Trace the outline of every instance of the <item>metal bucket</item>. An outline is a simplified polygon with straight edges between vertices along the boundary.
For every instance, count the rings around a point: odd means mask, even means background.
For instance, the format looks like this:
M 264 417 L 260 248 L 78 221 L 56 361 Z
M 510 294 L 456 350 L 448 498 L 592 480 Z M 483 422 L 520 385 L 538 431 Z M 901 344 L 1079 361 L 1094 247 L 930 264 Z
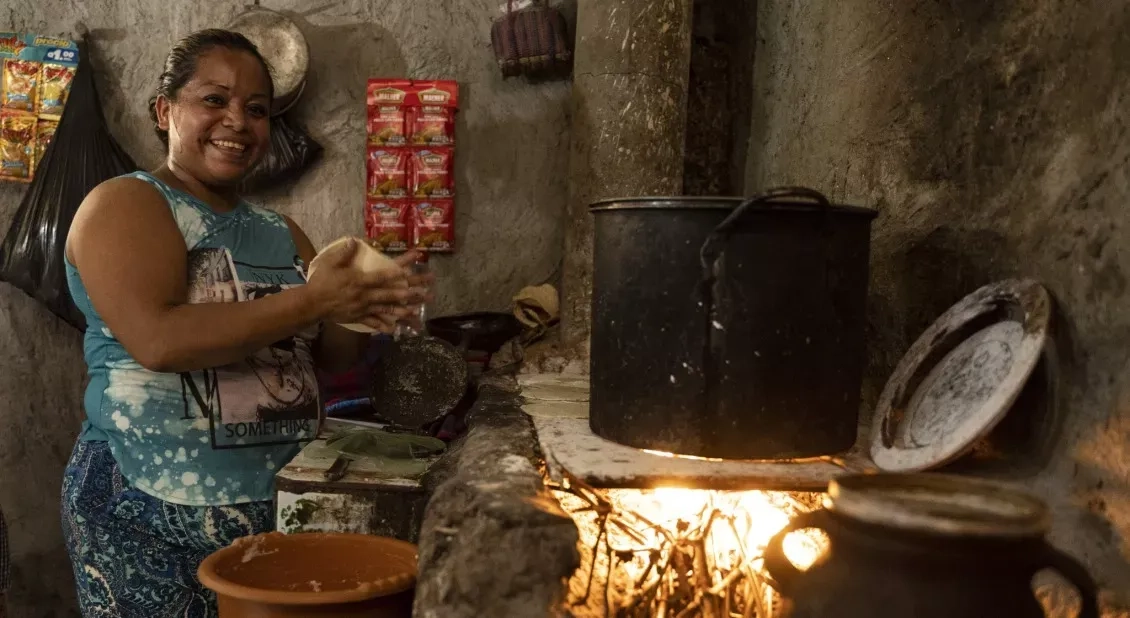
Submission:
M 864 358 L 870 227 L 877 212 L 859 207 L 831 205 L 823 195 L 808 189 L 784 188 L 753 198 L 642 198 L 601 201 L 590 206 L 595 219 L 592 315 L 590 425 L 595 434 L 629 446 L 704 457 L 756 459 L 796 458 L 831 454 L 847 450 L 855 443 Z

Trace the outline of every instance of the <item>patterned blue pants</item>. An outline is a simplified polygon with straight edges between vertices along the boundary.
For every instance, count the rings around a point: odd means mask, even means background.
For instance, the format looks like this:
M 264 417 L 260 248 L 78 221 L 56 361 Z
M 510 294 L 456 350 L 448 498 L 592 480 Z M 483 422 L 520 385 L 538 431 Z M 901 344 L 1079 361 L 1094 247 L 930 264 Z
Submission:
M 132 487 L 124 477 L 105 442 L 78 442 L 66 469 L 62 489 L 62 516 L 65 541 L 72 562 L 81 612 L 84 618 L 200 618 L 216 616 L 215 596 L 198 582 L 196 575 L 198 564 L 213 551 L 223 548 L 239 537 L 273 530 L 273 504 L 266 502 L 214 507 L 191 507 L 164 502 Z

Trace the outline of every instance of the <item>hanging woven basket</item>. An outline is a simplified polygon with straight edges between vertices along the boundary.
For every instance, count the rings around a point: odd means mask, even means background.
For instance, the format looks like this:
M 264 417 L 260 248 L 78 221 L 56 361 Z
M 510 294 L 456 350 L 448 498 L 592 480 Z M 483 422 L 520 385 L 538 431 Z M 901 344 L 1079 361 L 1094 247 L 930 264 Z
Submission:
M 572 69 L 572 48 L 565 17 L 558 9 L 548 6 L 547 0 L 535 0 L 529 7 L 514 11 L 514 0 L 509 0 L 506 14 L 494 22 L 491 34 L 492 44 L 497 61 L 504 77 L 522 76 L 540 78 L 566 77 Z

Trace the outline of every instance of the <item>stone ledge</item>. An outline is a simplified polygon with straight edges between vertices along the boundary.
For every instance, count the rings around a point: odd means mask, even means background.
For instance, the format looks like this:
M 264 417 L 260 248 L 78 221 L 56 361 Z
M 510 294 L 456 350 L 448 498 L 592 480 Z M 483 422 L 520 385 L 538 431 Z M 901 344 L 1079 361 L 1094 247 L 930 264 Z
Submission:
M 516 383 L 496 376 L 481 382 L 478 399 L 468 417 L 468 432 L 430 469 L 423 482 L 432 495 L 426 509 L 419 542 L 419 574 L 413 615 L 422 618 L 478 618 L 494 616 L 542 618 L 551 615 L 564 596 L 566 580 L 579 565 L 577 526 L 546 490 L 539 470 L 540 460 L 533 425 L 520 408 Z

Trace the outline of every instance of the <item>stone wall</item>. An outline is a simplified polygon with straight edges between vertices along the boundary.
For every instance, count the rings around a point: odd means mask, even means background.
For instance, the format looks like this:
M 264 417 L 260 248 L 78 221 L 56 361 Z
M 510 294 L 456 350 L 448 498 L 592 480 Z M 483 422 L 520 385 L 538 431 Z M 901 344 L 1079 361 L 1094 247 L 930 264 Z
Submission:
M 1053 454 L 1039 473 L 1022 479 L 1052 504 L 1055 518 L 1053 541 L 1084 560 L 1106 589 L 1108 605 L 1130 608 L 1130 316 L 1127 312 L 1130 230 L 1124 223 L 1130 173 L 1130 5 L 1102 0 L 1013 2 L 848 0 L 826 3 L 761 0 L 758 17 L 752 136 L 746 176 L 747 190 L 781 184 L 801 184 L 819 188 L 841 201 L 880 209 L 874 232 L 870 313 L 871 364 L 866 391 L 871 403 L 902 353 L 925 327 L 950 304 L 986 282 L 1014 275 L 1042 279 L 1058 300 L 1064 325 L 1059 334 L 1064 421 Z
M 364 92 L 366 77 L 442 77 L 460 80 L 462 103 L 457 129 L 458 255 L 432 261 L 441 281 L 434 313 L 503 308 L 522 286 L 551 278 L 559 264 L 563 239 L 559 221 L 565 208 L 568 147 L 569 83 L 529 84 L 522 80 L 501 80 L 489 44 L 490 21 L 498 15 L 499 0 L 340 1 L 311 3 L 294 0 L 261 0 L 264 7 L 290 13 L 307 36 L 312 56 L 309 84 L 294 113 L 325 148 L 323 161 L 298 181 L 257 200 L 294 217 L 319 246 L 345 233 L 361 233 L 364 183 Z M 63 553 L 58 516 L 58 493 L 63 466 L 80 425 L 83 376 L 81 337 L 13 288 L 0 283 L 0 402 L 0 502 L 11 527 L 15 575 L 14 618 L 75 616 L 68 564 Z M 71 36 L 76 20 L 90 28 L 101 96 L 112 132 L 144 168 L 158 165 L 163 153 L 147 119 L 146 105 L 168 49 L 176 39 L 196 29 L 224 25 L 250 2 L 224 1 L 162 3 L 155 0 L 48 1 L 18 4 L 0 14 L 0 29 Z M 7 230 L 24 188 L 0 183 L 0 234 Z

